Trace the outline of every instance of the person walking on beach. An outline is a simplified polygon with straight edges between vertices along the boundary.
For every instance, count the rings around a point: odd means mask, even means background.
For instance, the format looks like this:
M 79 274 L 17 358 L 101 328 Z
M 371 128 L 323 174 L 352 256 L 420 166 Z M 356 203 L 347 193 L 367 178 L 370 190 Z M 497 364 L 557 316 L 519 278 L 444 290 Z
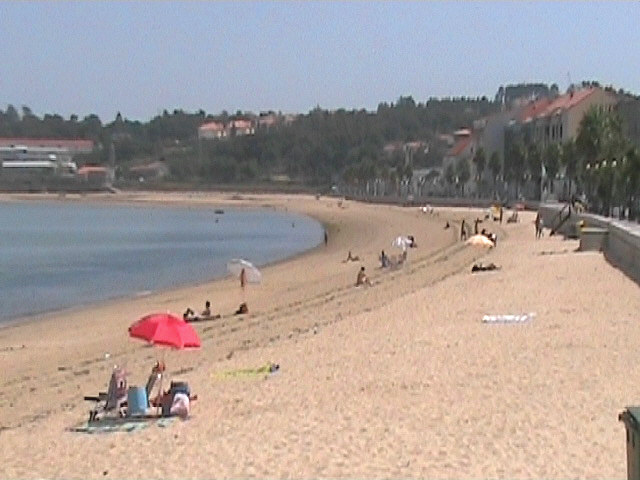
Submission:
M 324 232 L 324 241 L 326 247 L 328 243 L 328 235 L 326 229 Z
M 389 266 L 389 259 L 386 254 L 384 250 L 382 250 L 380 256 L 381 268 L 385 268 Z
M 539 239 L 542 235 L 542 228 L 543 230 L 542 223 L 542 219 L 539 212 L 537 212 L 536 217 L 534 222 L 535 224 L 535 229 L 536 239 Z
M 499 223 L 502 224 L 503 218 L 503 208 L 504 207 L 500 206 L 499 211 Z
M 466 223 L 464 219 L 463 219 L 461 224 L 460 235 L 460 239 L 461 241 L 466 240 L 467 236 L 466 227 Z

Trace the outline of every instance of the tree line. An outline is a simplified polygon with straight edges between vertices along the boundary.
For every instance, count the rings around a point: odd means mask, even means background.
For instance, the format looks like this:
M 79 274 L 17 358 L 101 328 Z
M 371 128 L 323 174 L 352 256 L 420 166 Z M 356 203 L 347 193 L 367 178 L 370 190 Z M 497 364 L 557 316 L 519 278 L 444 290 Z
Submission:
M 170 168 L 171 180 L 210 183 L 264 182 L 275 175 L 287 176 L 293 182 L 310 185 L 326 185 L 338 178 L 362 178 L 369 173 L 383 173 L 395 166 L 402 168 L 400 154 L 390 159 L 382 150 L 387 142 L 423 141 L 432 145 L 428 153 L 416 156 L 416 166 L 437 165 L 448 145 L 437 142 L 437 135 L 470 125 L 473 121 L 498 110 L 499 106 L 485 97 L 434 98 L 418 103 L 409 95 L 390 103 L 381 103 L 376 111 L 339 109 L 331 111 L 317 107 L 306 114 L 298 115 L 292 123 L 267 129 L 258 129 L 254 135 L 233 137 L 223 140 L 198 140 L 198 127 L 205 122 L 250 118 L 246 112 L 210 114 L 204 112 L 166 111 L 146 122 L 128 120 L 120 114 L 111 122 L 104 124 L 96 114 L 79 119 L 75 114 L 66 119 L 56 114 L 35 115 L 29 107 L 23 106 L 21 112 L 11 105 L 4 111 L 0 110 L 0 137 L 35 137 L 91 139 L 97 144 L 96 152 L 82 160 L 88 163 L 103 164 L 108 161 L 108 146 L 114 142 L 117 168 L 123 171 L 138 162 L 154 159 L 166 161 Z
M 208 114 L 203 110 L 188 113 L 182 110 L 166 111 L 147 122 L 128 120 L 119 113 L 113 121 L 104 124 L 97 115 L 63 117 L 56 114 L 35 115 L 29 107 L 23 105 L 20 112 L 12 105 L 0 111 L 0 137 L 36 137 L 89 139 L 96 143 L 95 151 L 80 160 L 85 163 L 104 164 L 109 160 L 109 145 L 114 144 L 117 171 L 124 172 L 135 164 L 152 160 L 164 160 L 169 167 L 169 181 L 210 184 L 266 182 L 277 176 L 298 184 L 325 187 L 336 182 L 359 184 L 375 179 L 398 181 L 411 179 L 413 168 L 439 166 L 449 145 L 439 139 L 441 134 L 472 125 L 474 121 L 500 110 L 506 96 L 525 87 L 518 85 L 500 89 L 494 100 L 483 97 L 431 98 L 424 102 L 416 102 L 410 95 L 389 103 L 380 103 L 375 111 L 338 109 L 331 111 L 317 107 L 306 114 L 298 115 L 292 123 L 256 130 L 255 134 L 219 140 L 198 140 L 198 127 L 208 121 L 226 121 L 251 118 L 247 112 Z M 523 187 L 533 188 L 530 198 L 540 198 L 541 188 L 553 191 L 556 177 L 562 172 L 567 191 L 583 195 L 593 210 L 607 214 L 616 206 L 628 209 L 632 217 L 637 215 L 640 168 L 638 151 L 623 134 L 622 123 L 616 113 L 592 109 L 583 117 L 577 138 L 562 144 L 552 143 L 543 149 L 530 139 L 506 137 L 504 159 L 495 154 L 488 158 L 480 148 L 472 158 L 483 196 L 495 195 L 499 183 L 505 181 L 514 188 L 517 197 Z M 472 173 L 468 162 L 462 161 L 443 171 L 444 182 L 466 184 Z M 410 163 L 406 163 L 406 152 L 397 149 L 390 154 L 383 149 L 389 142 L 423 141 L 429 148 L 415 152 Z M 526 87 L 534 92 L 545 87 L 536 83 Z M 597 82 L 586 82 L 586 86 L 598 86 Z

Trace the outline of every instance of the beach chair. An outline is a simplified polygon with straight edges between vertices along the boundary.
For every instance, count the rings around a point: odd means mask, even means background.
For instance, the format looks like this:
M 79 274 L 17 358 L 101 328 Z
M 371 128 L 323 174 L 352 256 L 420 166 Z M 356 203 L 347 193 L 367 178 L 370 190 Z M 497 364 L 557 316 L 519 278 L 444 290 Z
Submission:
M 500 218 L 500 205 L 495 205 L 495 204 L 491 206 L 490 211 L 490 215 L 492 220 L 497 222 Z
M 94 421 L 107 414 L 115 414 L 118 416 L 124 416 L 127 402 L 127 372 L 122 368 L 115 366 L 111 375 L 107 392 L 101 392 L 96 396 L 85 396 L 83 400 L 96 402 L 96 406 L 89 412 L 89 421 Z

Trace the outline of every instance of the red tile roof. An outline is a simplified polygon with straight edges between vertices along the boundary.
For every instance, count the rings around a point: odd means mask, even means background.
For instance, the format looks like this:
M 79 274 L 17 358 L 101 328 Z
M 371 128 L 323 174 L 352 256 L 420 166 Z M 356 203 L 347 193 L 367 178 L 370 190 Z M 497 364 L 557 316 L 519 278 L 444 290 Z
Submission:
M 586 88 L 574 92 L 573 94 L 569 93 L 562 95 L 552 100 L 547 98 L 544 98 L 531 102 L 522 108 L 516 115 L 516 119 L 520 122 L 524 122 L 538 118 L 552 115 L 556 112 L 567 110 L 580 103 L 592 94 L 597 88 Z
M 533 119 L 539 116 L 541 112 L 545 111 L 551 102 L 551 100 L 547 98 L 543 98 L 538 100 L 533 101 L 528 104 L 516 115 L 516 119 L 520 122 L 524 122 L 529 119 Z
M 448 152 L 448 156 L 458 156 L 468 147 L 472 140 L 471 136 L 467 136 L 459 139 Z
M 198 129 L 202 130 L 219 131 L 224 130 L 224 126 L 221 122 L 217 122 L 213 121 L 215 122 L 209 122 L 201 125 Z
M 539 114 L 542 116 L 547 116 L 552 114 L 558 110 L 567 110 L 571 108 L 584 100 L 597 90 L 595 88 L 589 88 L 576 91 L 572 94 L 568 93 L 558 97 L 550 103 L 544 111 Z
M 93 141 L 89 140 L 67 139 L 26 138 L 0 138 L 0 147 L 24 146 L 28 147 L 55 148 L 68 148 L 93 150 Z
M 262 126 L 272 126 L 276 124 L 277 123 L 277 119 L 275 115 L 270 115 L 266 116 L 263 116 L 258 119 L 258 123 Z
M 235 120 L 231 122 L 231 123 L 233 127 L 243 129 L 251 128 L 252 127 L 252 123 L 250 121 L 246 120 Z

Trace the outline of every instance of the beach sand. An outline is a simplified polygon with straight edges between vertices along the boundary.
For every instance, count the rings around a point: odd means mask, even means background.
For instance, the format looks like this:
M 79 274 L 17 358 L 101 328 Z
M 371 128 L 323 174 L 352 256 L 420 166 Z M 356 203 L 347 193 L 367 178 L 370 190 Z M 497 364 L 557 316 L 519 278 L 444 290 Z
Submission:
M 498 248 L 488 251 L 456 242 L 458 223 L 444 231 L 444 221 L 473 220 L 480 211 L 436 208 L 436 215 L 422 214 L 415 208 L 363 204 L 301 195 L 119 194 L 96 201 L 161 202 L 168 204 L 265 206 L 305 213 L 326 223 L 330 241 L 301 256 L 263 269 L 264 283 L 245 292 L 251 314 L 240 317 L 230 315 L 243 298 L 236 278 L 35 317 L 30 322 L 0 329 L 0 359 L 3 371 L 0 388 L 0 476 L 8 478 L 61 478 L 376 477 L 625 478 L 626 464 L 624 425 L 616 419 L 623 407 L 640 403 L 640 388 L 632 379 L 640 357 L 640 327 L 636 317 L 640 304 L 639 287 L 595 252 L 576 252 L 577 242 L 550 236 L 534 240 L 533 213 L 520 213 L 520 224 L 488 224 L 499 236 Z M 113 363 L 124 364 L 131 372 L 130 383 L 143 384 L 159 351 L 127 337 L 127 326 L 149 311 L 182 311 L 188 306 L 200 309 L 207 298 L 223 319 L 196 324 L 204 346 L 195 352 L 170 351 L 165 353 L 171 378 L 187 380 L 198 397 L 188 421 L 177 421 L 164 428 L 153 425 L 139 432 L 90 435 L 67 431 L 86 419 L 90 406 L 81 397 L 105 389 Z M 390 241 L 399 234 L 414 234 L 418 243 L 404 268 L 393 271 L 377 269 L 379 250 L 395 253 Z M 269 360 L 282 366 L 276 375 L 225 378 L 220 372 L 261 366 Z M 482 315 L 531 313 L 536 317 L 523 324 L 483 324 Z M 470 274 L 470 267 L 476 259 L 501 265 L 500 271 Z M 373 287 L 354 287 L 358 266 L 365 265 Z M 342 263 L 349 249 L 363 261 Z

